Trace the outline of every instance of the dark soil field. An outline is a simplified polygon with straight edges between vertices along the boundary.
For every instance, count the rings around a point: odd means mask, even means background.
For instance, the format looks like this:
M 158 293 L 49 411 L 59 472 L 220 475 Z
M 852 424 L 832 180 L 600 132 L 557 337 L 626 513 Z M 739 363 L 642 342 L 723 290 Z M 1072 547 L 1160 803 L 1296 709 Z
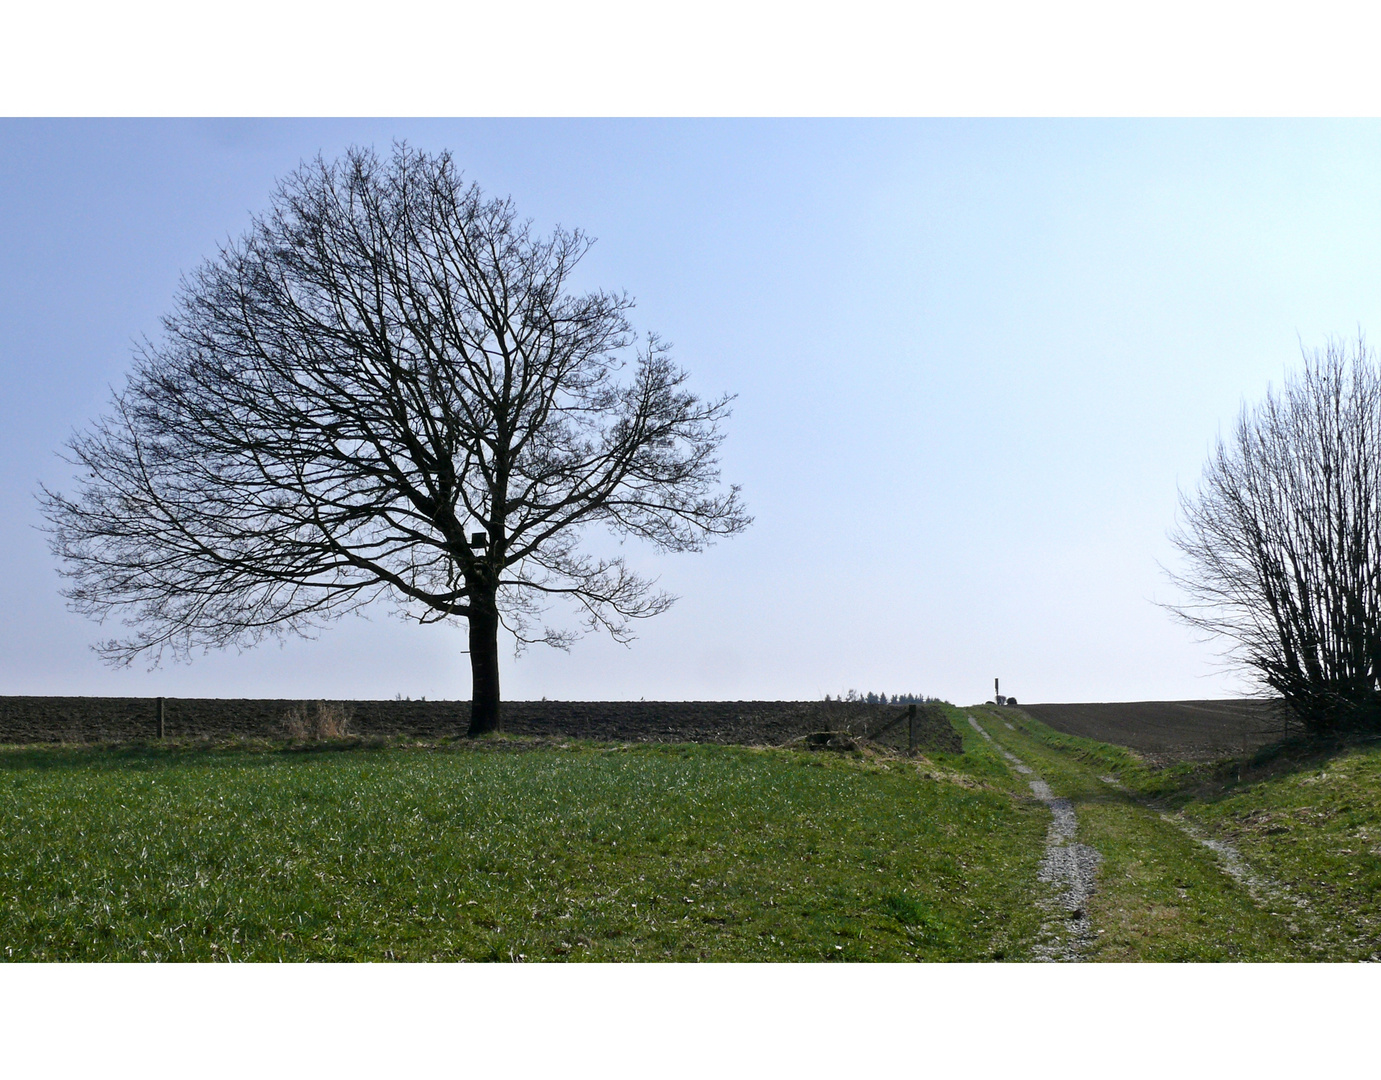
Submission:
M 1299 734 L 1298 722 L 1290 722 L 1278 702 L 1250 699 L 1222 700 L 1020 705 L 1020 710 L 1050 727 L 1067 734 L 1127 747 L 1157 757 L 1191 760 L 1246 753 L 1279 741 L 1288 733 Z
M 694 742 L 777 746 L 822 730 L 853 732 L 894 747 L 907 745 L 906 707 L 827 702 L 539 702 L 506 702 L 503 707 L 504 730 L 511 735 L 583 739 L 612 742 Z M 156 731 L 157 701 L 147 698 L 39 697 L 0 697 L 0 743 L 103 742 L 153 738 Z M 165 735 L 171 738 L 225 740 L 248 738 L 280 739 L 289 735 L 289 714 L 316 703 L 267 699 L 169 699 L 165 703 Z M 469 701 L 392 701 L 338 702 L 349 719 L 348 733 L 366 738 L 401 736 L 432 739 L 464 735 L 469 721 Z M 961 741 L 940 709 L 920 704 L 916 719 L 918 749 L 959 752 Z

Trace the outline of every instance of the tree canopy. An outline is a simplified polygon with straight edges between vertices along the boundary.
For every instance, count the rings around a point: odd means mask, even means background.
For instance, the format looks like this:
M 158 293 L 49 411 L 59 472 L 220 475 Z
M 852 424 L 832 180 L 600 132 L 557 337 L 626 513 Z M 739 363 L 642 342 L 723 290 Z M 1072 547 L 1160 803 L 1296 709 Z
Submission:
M 285 179 L 246 233 L 186 277 L 158 341 L 145 341 L 108 413 L 70 441 L 68 459 L 80 469 L 74 494 L 43 489 L 41 498 L 74 608 L 100 620 L 117 614 L 130 632 L 97 646 L 111 663 L 257 643 L 267 636 L 305 632 L 382 597 L 420 621 L 467 620 L 474 682 L 472 733 L 499 727 L 498 627 L 505 626 L 519 641 L 567 646 L 578 631 L 546 618 L 552 598 L 573 601 L 584 625 L 628 640 L 632 621 L 665 611 L 673 600 L 617 557 L 589 555 L 580 543 L 592 526 L 644 540 L 662 551 L 692 551 L 750 524 L 737 488 L 720 486 L 717 455 L 731 399 L 699 399 L 657 336 L 635 337 L 624 293 L 570 291 L 571 275 L 592 241 L 577 229 L 538 235 L 507 199 L 489 198 L 462 178 L 449 154 L 430 155 L 399 144 L 387 160 L 360 148 L 331 163 L 319 158 Z
M 1305 359 L 1305 367 L 1255 408 L 1243 408 L 1232 438 L 1219 441 L 1194 495 L 1181 494 L 1181 525 L 1171 536 L 1186 558 L 1186 569 L 1172 576 L 1189 599 L 1172 609 L 1193 626 L 1229 640 L 1232 654 L 1266 691 L 1278 693 L 1313 731 L 1381 723 L 1381 375 L 1373 353 L 1360 338 L 1351 350 L 1337 342 Z

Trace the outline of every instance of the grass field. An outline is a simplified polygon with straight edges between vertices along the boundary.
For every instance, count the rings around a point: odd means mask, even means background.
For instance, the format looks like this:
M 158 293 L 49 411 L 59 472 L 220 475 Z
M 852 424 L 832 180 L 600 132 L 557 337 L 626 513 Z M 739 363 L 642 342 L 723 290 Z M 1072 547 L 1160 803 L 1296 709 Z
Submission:
M 1031 902 L 1046 820 L 1043 808 L 993 785 L 1004 769 L 987 748 L 918 762 L 730 747 L 546 745 L 500 740 L 437 748 L 200 748 L 151 746 L 0 749 L 0 953 L 12 960 L 976 960 L 1025 958 L 1039 921 Z
M 422 745 L 391 743 L 0 747 L 0 957 L 11 960 L 1028 960 L 1049 928 L 1054 887 L 1037 879 L 1051 814 L 997 752 L 1001 745 L 1030 765 L 1077 810 L 1079 840 L 1103 856 L 1089 908 L 1090 960 L 1363 960 L 1381 952 L 1381 744 L 1285 744 L 1236 759 L 1153 765 L 1133 751 L 1057 732 L 1013 709 L 950 710 L 965 751 L 917 758 L 707 745 L 618 745 L 511 738 Z M 964 720 L 971 713 L 998 742 L 986 744 Z

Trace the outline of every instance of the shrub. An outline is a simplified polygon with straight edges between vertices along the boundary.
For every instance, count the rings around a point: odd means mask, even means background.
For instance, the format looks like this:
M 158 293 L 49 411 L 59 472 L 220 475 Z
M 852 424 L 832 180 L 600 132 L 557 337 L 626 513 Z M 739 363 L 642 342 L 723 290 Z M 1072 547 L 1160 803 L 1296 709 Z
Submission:
M 349 734 L 349 727 L 353 717 L 350 709 L 342 703 L 318 701 L 314 703 L 305 702 L 289 710 L 284 717 L 284 726 L 289 738 L 296 740 L 309 740 L 314 741 L 343 738 Z

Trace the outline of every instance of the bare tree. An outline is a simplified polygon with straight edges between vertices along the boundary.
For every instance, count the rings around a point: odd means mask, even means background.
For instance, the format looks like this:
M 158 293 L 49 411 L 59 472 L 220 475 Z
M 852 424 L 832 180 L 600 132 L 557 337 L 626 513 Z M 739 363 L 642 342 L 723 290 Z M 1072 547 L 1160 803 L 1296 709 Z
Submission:
M 1268 690 L 1279 694 L 1310 730 L 1318 732 L 1381 722 L 1381 377 L 1374 355 L 1360 338 L 1351 351 L 1337 342 L 1305 359 L 1304 370 L 1253 410 L 1243 409 L 1232 440 L 1218 442 L 1194 498 L 1181 493 L 1181 523 L 1171 537 L 1187 559 L 1187 570 L 1172 577 L 1190 599 L 1172 610 L 1191 625 L 1232 642 L 1231 654 Z
M 656 336 L 636 344 L 626 295 L 568 292 L 571 274 L 592 241 L 576 230 L 537 236 L 506 199 L 489 199 L 463 182 L 448 153 L 432 156 L 399 145 L 386 162 L 367 149 L 304 166 L 280 185 L 266 214 L 184 281 L 160 342 L 137 349 L 133 373 L 108 414 L 68 443 L 81 488 L 71 497 L 44 488 L 40 496 L 75 609 L 101 620 L 118 612 L 132 633 L 97 647 L 115 665 L 303 633 L 385 595 L 419 621 L 468 620 L 473 683 L 471 735 L 500 729 L 499 626 L 519 640 L 567 646 L 576 634 L 543 619 L 552 597 L 574 601 L 585 627 L 629 639 L 630 621 L 662 613 L 673 601 L 618 559 L 582 553 L 580 539 L 592 525 L 645 540 L 663 551 L 690 551 L 748 526 L 737 487 L 719 488 L 716 456 L 730 399 L 699 400 Z

